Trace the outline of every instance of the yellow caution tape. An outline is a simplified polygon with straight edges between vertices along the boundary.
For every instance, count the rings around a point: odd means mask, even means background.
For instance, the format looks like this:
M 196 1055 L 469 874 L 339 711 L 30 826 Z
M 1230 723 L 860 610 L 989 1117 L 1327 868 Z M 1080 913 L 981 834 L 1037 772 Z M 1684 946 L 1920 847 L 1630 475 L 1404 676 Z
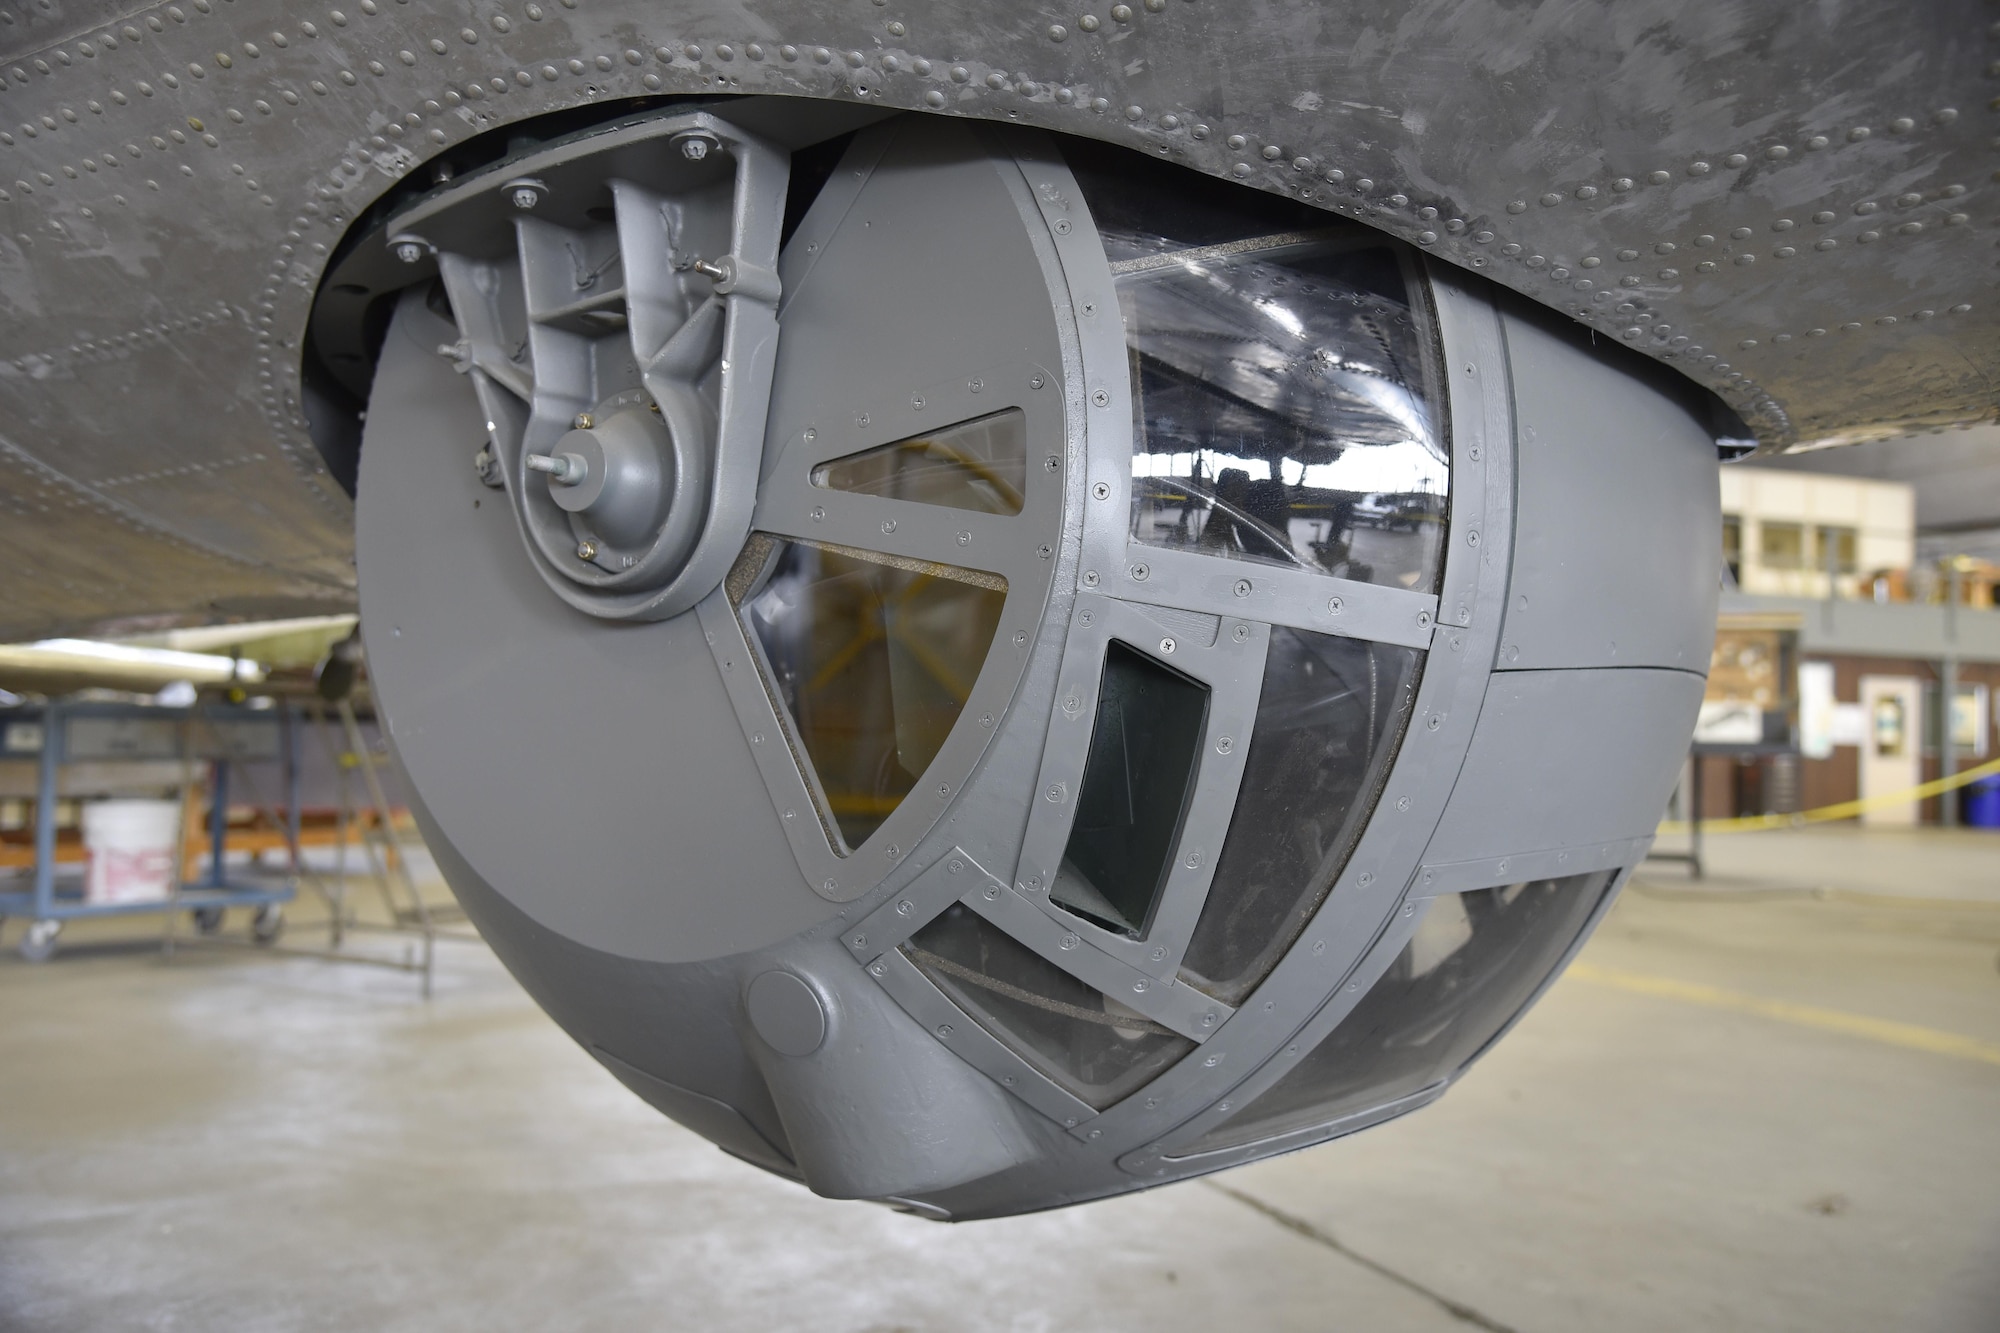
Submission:
M 1961 787 L 2000 772 L 2000 758 L 1950 776 L 1934 780 L 1903 791 L 1830 805 L 1791 814 L 1774 814 L 1699 821 L 1703 832 L 1749 831 L 1793 827 L 1852 818 L 1867 811 L 1906 804 Z M 1694 827 L 1687 821 L 1662 821 L 1657 828 L 1660 833 L 1688 833 Z

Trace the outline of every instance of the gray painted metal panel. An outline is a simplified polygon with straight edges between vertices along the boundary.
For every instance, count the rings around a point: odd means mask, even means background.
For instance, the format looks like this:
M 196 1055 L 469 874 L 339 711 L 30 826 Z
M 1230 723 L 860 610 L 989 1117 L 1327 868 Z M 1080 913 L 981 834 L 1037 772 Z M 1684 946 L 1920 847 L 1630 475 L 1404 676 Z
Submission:
M 1466 761 L 1424 859 L 1426 865 L 1584 845 L 1651 835 L 1672 791 L 1705 684 L 1702 677 L 1689 672 L 1628 668 L 1614 669 L 1494 673 Z
M 470 386 L 431 351 L 453 331 L 418 300 L 403 304 L 377 384 L 377 423 L 401 422 L 362 470 L 361 573 L 371 590 L 362 623 L 378 688 L 395 701 L 390 734 L 413 785 L 427 794 L 433 816 L 489 884 L 543 925 L 608 954 L 665 961 L 716 957 L 784 939 L 825 917 L 829 905 L 810 890 L 796 867 L 697 620 L 690 615 L 648 626 L 616 626 L 573 610 L 543 592 L 504 499 L 482 485 L 469 460 L 485 431 Z
M 1717 465 L 1709 428 L 1692 415 L 1677 384 L 1650 391 L 1643 375 L 1617 378 L 1589 373 L 1599 361 L 1582 330 L 1517 302 L 1507 302 L 1503 319 L 1514 386 L 1519 477 L 1513 574 L 1498 665 L 1501 670 L 1609 666 L 1655 666 L 1706 673 L 1711 651 L 1721 547 Z

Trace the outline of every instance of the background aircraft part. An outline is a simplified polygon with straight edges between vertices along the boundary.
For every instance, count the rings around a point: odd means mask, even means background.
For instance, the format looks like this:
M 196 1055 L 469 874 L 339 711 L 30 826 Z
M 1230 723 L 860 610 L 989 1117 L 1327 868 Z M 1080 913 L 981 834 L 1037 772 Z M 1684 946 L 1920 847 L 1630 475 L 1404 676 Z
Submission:
M 485 415 L 439 345 L 453 334 L 426 282 L 401 295 L 373 384 L 358 495 L 358 545 L 372 673 L 440 866 L 494 948 L 555 1018 L 640 1096 L 733 1153 L 835 1196 L 879 1199 L 935 1217 L 992 1216 L 1118 1193 L 1343 1133 L 1432 1098 L 1513 1018 L 1588 930 L 1648 843 L 1701 695 L 1719 555 L 1714 450 L 1703 403 L 1673 376 L 1357 225 L 1128 154 L 932 118 L 901 117 L 856 133 L 783 248 L 779 346 L 751 532 L 723 584 L 691 612 L 640 625 L 580 613 L 536 578 L 511 516 L 471 462 Z

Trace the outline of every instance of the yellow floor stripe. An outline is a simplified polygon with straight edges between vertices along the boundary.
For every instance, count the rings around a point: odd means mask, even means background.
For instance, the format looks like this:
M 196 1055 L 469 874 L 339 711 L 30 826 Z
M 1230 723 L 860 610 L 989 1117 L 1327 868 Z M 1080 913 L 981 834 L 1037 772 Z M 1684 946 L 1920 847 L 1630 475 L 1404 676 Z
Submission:
M 1933 1054 L 2000 1066 L 2000 1044 L 1919 1026 L 1771 999 L 1699 984 L 1633 973 L 1578 961 L 1566 971 L 1569 977 L 1634 993 L 1704 1005 Z

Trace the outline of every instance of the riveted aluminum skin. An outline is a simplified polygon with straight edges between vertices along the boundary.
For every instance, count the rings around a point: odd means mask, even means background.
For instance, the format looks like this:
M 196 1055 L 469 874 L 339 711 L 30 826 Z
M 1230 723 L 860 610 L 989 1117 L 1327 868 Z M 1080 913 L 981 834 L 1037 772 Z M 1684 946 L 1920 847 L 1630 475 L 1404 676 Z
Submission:
M 1771 449 L 1992 419 L 2000 357 L 2000 308 L 1991 298 L 2000 42 L 1987 7 L 1963 0 L 1914 7 L 1877 0 L 1825 10 L 1664 0 L 1585 9 L 1484 0 L 1290 1 L 1249 11 L 1208 0 L 1166 0 L 1074 13 L 950 3 L 507 0 L 453 13 L 401 0 L 175 0 L 164 5 L 82 0 L 52 9 L 10 0 L 0 11 L 0 542 L 9 567 L 37 571 L 0 591 L 0 632 L 20 636 L 129 615 L 329 609 L 352 600 L 348 502 L 312 444 L 298 366 L 309 309 L 341 236 L 386 191 L 473 135 L 547 115 L 643 97 L 766 94 L 822 100 L 831 116 L 874 107 L 974 118 L 1099 138 L 1357 218 L 1568 315 L 1716 390 Z

